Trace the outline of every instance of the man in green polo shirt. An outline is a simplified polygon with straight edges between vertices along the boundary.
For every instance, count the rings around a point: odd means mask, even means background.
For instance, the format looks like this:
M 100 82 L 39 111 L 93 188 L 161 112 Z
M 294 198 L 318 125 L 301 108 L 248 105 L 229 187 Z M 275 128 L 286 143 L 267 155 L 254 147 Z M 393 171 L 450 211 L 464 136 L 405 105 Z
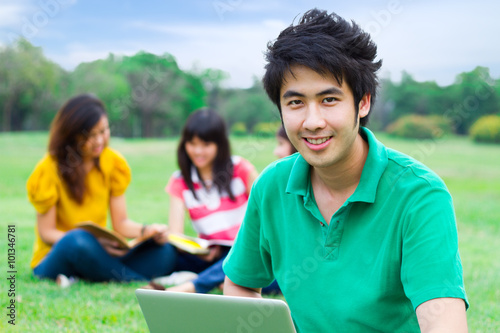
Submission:
M 464 288 L 452 199 L 443 181 L 429 169 L 409 156 L 384 147 L 365 126 L 376 92 L 377 80 L 376 73 L 382 62 L 375 61 L 376 47 L 368 35 L 357 26 L 336 15 L 312 9 L 297 24 L 284 30 L 268 50 L 264 86 L 271 100 L 278 106 L 286 132 L 299 153 L 277 161 L 265 169 L 253 186 L 245 219 L 232 249 L 224 264 L 226 278 L 224 293 L 230 295 L 260 297 L 260 290 L 276 279 L 289 305 L 297 332 L 467 332 L 467 324 L 465 312 L 468 305 Z

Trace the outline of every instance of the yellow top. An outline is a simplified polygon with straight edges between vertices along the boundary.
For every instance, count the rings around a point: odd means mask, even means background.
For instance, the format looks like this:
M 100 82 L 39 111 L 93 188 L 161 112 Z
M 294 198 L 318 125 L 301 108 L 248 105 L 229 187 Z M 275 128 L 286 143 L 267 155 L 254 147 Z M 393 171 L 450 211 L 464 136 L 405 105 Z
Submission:
M 130 168 L 122 155 L 107 146 L 103 151 L 100 157 L 100 171 L 94 168 L 86 175 L 85 183 L 86 189 L 82 204 L 77 203 L 70 195 L 58 172 L 56 160 L 48 154 L 38 163 L 27 181 L 27 189 L 28 197 L 38 213 L 42 214 L 47 212 L 52 206 L 56 205 L 56 229 L 63 231 L 68 231 L 74 228 L 75 224 L 85 221 L 91 221 L 106 228 L 110 197 L 124 194 L 131 180 L 131 173 Z M 36 267 L 51 249 L 51 245 L 44 243 L 41 238 L 35 225 L 35 233 L 36 237 L 31 265 L 32 268 Z

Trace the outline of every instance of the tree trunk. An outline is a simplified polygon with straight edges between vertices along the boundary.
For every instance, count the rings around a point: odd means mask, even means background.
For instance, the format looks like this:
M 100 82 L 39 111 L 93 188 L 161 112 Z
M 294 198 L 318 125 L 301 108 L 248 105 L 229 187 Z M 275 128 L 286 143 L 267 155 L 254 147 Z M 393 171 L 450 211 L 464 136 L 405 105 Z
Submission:
M 15 98 L 15 94 L 10 94 L 8 98 L 7 97 L 7 101 L 4 105 L 3 120 L 3 126 L 2 130 L 5 132 L 9 132 L 11 129 L 12 115 L 12 111 Z
M 148 138 L 153 136 L 153 113 L 151 110 L 147 109 L 142 109 L 141 112 L 142 133 L 142 137 Z

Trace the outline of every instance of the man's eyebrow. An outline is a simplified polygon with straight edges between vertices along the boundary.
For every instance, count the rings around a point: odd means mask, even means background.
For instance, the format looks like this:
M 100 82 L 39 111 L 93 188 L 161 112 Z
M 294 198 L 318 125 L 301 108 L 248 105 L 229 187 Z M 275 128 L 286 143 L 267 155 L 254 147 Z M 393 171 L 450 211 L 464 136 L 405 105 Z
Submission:
M 283 94 L 282 98 L 297 97 L 305 97 L 305 95 L 296 91 L 292 90 L 288 90 Z
M 336 87 L 332 87 L 327 89 L 326 89 L 316 94 L 316 96 L 331 95 L 344 95 L 344 92 L 340 89 Z
M 332 87 L 327 89 L 326 89 L 316 94 L 316 96 L 331 95 L 344 95 L 343 91 L 340 89 L 336 87 Z M 284 99 L 292 97 L 305 97 L 305 95 L 296 91 L 292 90 L 288 90 L 283 94 L 282 98 Z

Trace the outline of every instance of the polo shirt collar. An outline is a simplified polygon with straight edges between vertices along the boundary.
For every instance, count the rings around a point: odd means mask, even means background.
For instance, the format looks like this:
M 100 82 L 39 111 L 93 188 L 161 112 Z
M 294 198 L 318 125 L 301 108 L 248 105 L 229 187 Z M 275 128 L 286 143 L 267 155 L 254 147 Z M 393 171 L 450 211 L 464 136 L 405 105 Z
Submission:
M 310 181 L 310 166 L 304 158 L 298 152 L 297 157 L 290 173 L 286 189 L 286 193 L 294 194 L 306 197 Z
M 388 163 L 388 157 L 386 147 L 376 139 L 373 133 L 365 127 L 361 127 L 360 133 L 364 139 L 368 142 L 369 150 L 361 176 L 360 181 L 355 191 L 348 200 L 350 202 L 366 202 L 371 203 L 375 202 L 376 193 L 378 185 Z M 309 193 L 310 183 L 310 166 L 304 158 L 299 153 L 291 170 L 286 189 L 287 193 L 299 195 L 307 198 L 312 195 Z

